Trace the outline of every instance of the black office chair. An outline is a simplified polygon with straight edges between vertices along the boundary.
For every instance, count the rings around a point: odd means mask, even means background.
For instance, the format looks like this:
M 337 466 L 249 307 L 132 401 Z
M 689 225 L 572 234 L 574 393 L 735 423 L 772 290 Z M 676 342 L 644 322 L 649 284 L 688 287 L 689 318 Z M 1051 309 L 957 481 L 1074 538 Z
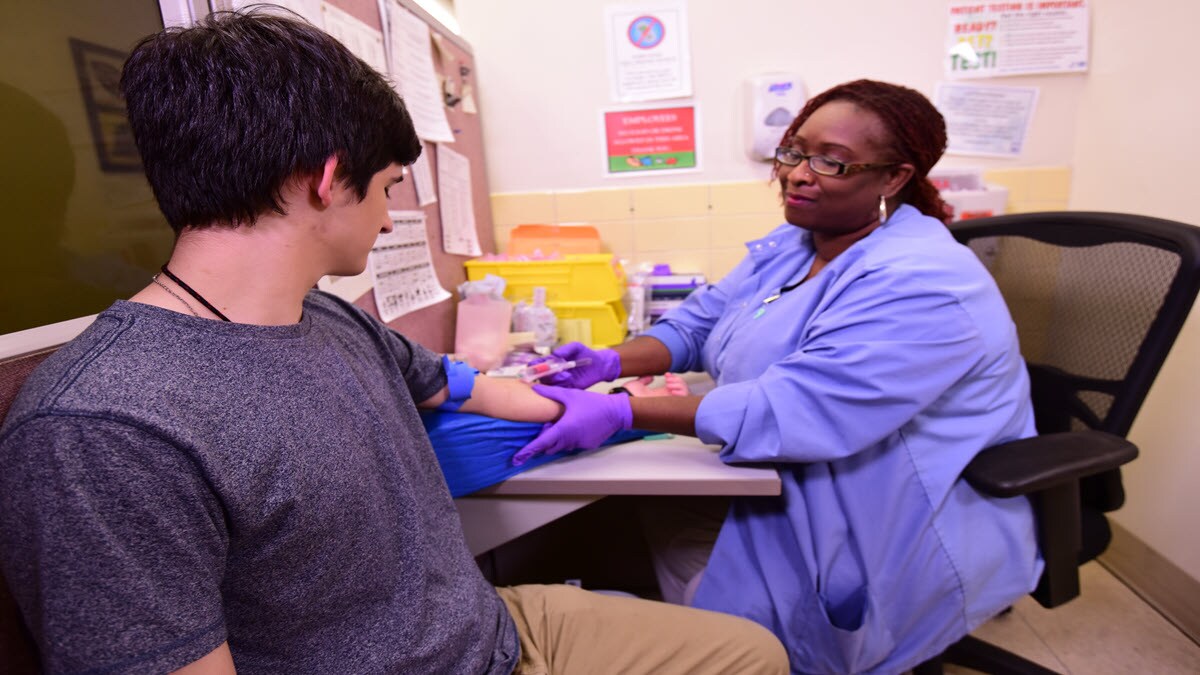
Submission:
M 999 497 L 1029 495 L 1035 507 L 1039 545 L 1046 567 L 1033 597 L 1047 609 L 1062 604 L 1079 595 L 1078 566 L 1098 556 L 1108 545 L 1112 535 L 1104 513 L 1118 508 L 1125 502 L 1119 466 L 1137 457 L 1138 449 L 1125 438 L 1200 289 L 1200 228 L 1156 218 L 1112 213 L 1050 212 L 1012 215 L 964 221 L 950 226 L 955 238 L 971 247 L 994 275 L 1016 323 L 1030 374 L 1038 436 L 989 448 L 978 455 L 965 470 L 965 478 L 980 492 Z M 952 663 L 989 673 L 1053 673 L 1039 665 L 969 635 L 912 672 L 917 675 L 942 673 L 942 663 Z

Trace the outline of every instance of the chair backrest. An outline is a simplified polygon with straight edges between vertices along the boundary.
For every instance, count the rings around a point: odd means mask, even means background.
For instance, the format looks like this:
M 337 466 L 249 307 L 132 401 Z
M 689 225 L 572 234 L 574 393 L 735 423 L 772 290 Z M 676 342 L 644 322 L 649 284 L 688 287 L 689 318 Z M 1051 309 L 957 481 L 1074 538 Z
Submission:
M 4 579 L 0 575 L 0 672 L 16 675 L 39 673 L 36 649 L 22 619 L 21 615 Z M 11 405 L 25 380 L 37 365 L 52 353 L 53 349 L 0 361 L 0 423 L 4 420 Z
M 1200 227 L 1151 217 L 1100 212 L 1044 212 L 1001 216 L 964 221 L 950 226 L 955 237 L 970 247 L 991 271 L 1013 315 L 1030 375 L 1039 434 L 1089 428 L 1126 436 L 1200 289 Z M 1119 508 L 1125 499 L 1118 469 L 1086 480 L 1082 488 L 1083 507 L 1105 512 Z

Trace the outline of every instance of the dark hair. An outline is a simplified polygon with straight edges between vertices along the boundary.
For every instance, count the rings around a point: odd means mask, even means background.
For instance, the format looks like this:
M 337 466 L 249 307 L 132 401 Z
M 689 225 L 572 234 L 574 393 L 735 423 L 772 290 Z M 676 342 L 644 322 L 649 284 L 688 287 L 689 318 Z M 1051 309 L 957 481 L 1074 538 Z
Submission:
M 188 226 L 251 224 L 268 210 L 284 215 L 281 190 L 294 176 L 319 174 L 330 155 L 339 157 L 339 179 L 363 200 L 372 177 L 391 163 L 412 164 L 422 150 L 404 103 L 383 77 L 327 33 L 298 18 L 253 9 L 247 12 L 215 12 L 189 28 L 171 28 L 141 40 L 125 63 L 121 79 L 130 123 L 149 183 L 165 217 L 176 233 Z
M 782 137 L 785 144 L 817 109 L 832 101 L 845 100 L 876 114 L 889 134 L 890 150 L 895 155 L 888 160 L 912 163 L 917 172 L 900 191 L 899 197 L 925 214 L 943 221 L 949 219 L 950 209 L 926 175 L 946 150 L 947 138 L 945 122 L 940 113 L 924 95 L 910 88 L 884 82 L 863 79 L 834 86 L 809 100 Z

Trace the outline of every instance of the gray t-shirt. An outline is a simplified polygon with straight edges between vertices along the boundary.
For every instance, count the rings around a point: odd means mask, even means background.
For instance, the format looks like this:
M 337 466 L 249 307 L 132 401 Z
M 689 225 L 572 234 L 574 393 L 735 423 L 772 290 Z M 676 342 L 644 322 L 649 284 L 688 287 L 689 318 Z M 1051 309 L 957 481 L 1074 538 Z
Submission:
M 446 380 L 437 356 L 334 297 L 314 291 L 305 300 L 302 321 L 292 326 L 263 327 L 204 320 L 133 302 L 118 302 L 32 373 L 0 433 L 0 564 L 50 671 L 162 672 L 188 664 L 228 639 L 238 671 L 293 673 L 510 673 L 519 654 L 516 630 L 502 601 L 480 573 L 466 546 L 457 514 L 414 404 L 439 392 Z

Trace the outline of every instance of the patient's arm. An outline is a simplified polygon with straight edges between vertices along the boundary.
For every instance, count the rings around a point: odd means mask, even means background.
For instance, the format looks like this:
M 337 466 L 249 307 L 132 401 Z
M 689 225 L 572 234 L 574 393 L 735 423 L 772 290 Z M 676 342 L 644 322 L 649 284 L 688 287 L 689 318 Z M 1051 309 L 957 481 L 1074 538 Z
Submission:
M 484 375 L 478 375 L 475 379 L 470 398 L 463 403 L 459 411 L 480 414 L 505 419 L 530 422 L 548 422 L 556 419 L 562 414 L 562 406 L 556 402 L 536 394 L 529 385 L 516 379 L 502 378 L 490 378 Z M 446 400 L 449 394 L 447 386 L 426 401 L 419 402 L 418 407 L 426 409 L 435 408 Z
M 208 654 L 180 669 L 173 672 L 173 675 L 235 675 L 235 668 L 227 641 Z

